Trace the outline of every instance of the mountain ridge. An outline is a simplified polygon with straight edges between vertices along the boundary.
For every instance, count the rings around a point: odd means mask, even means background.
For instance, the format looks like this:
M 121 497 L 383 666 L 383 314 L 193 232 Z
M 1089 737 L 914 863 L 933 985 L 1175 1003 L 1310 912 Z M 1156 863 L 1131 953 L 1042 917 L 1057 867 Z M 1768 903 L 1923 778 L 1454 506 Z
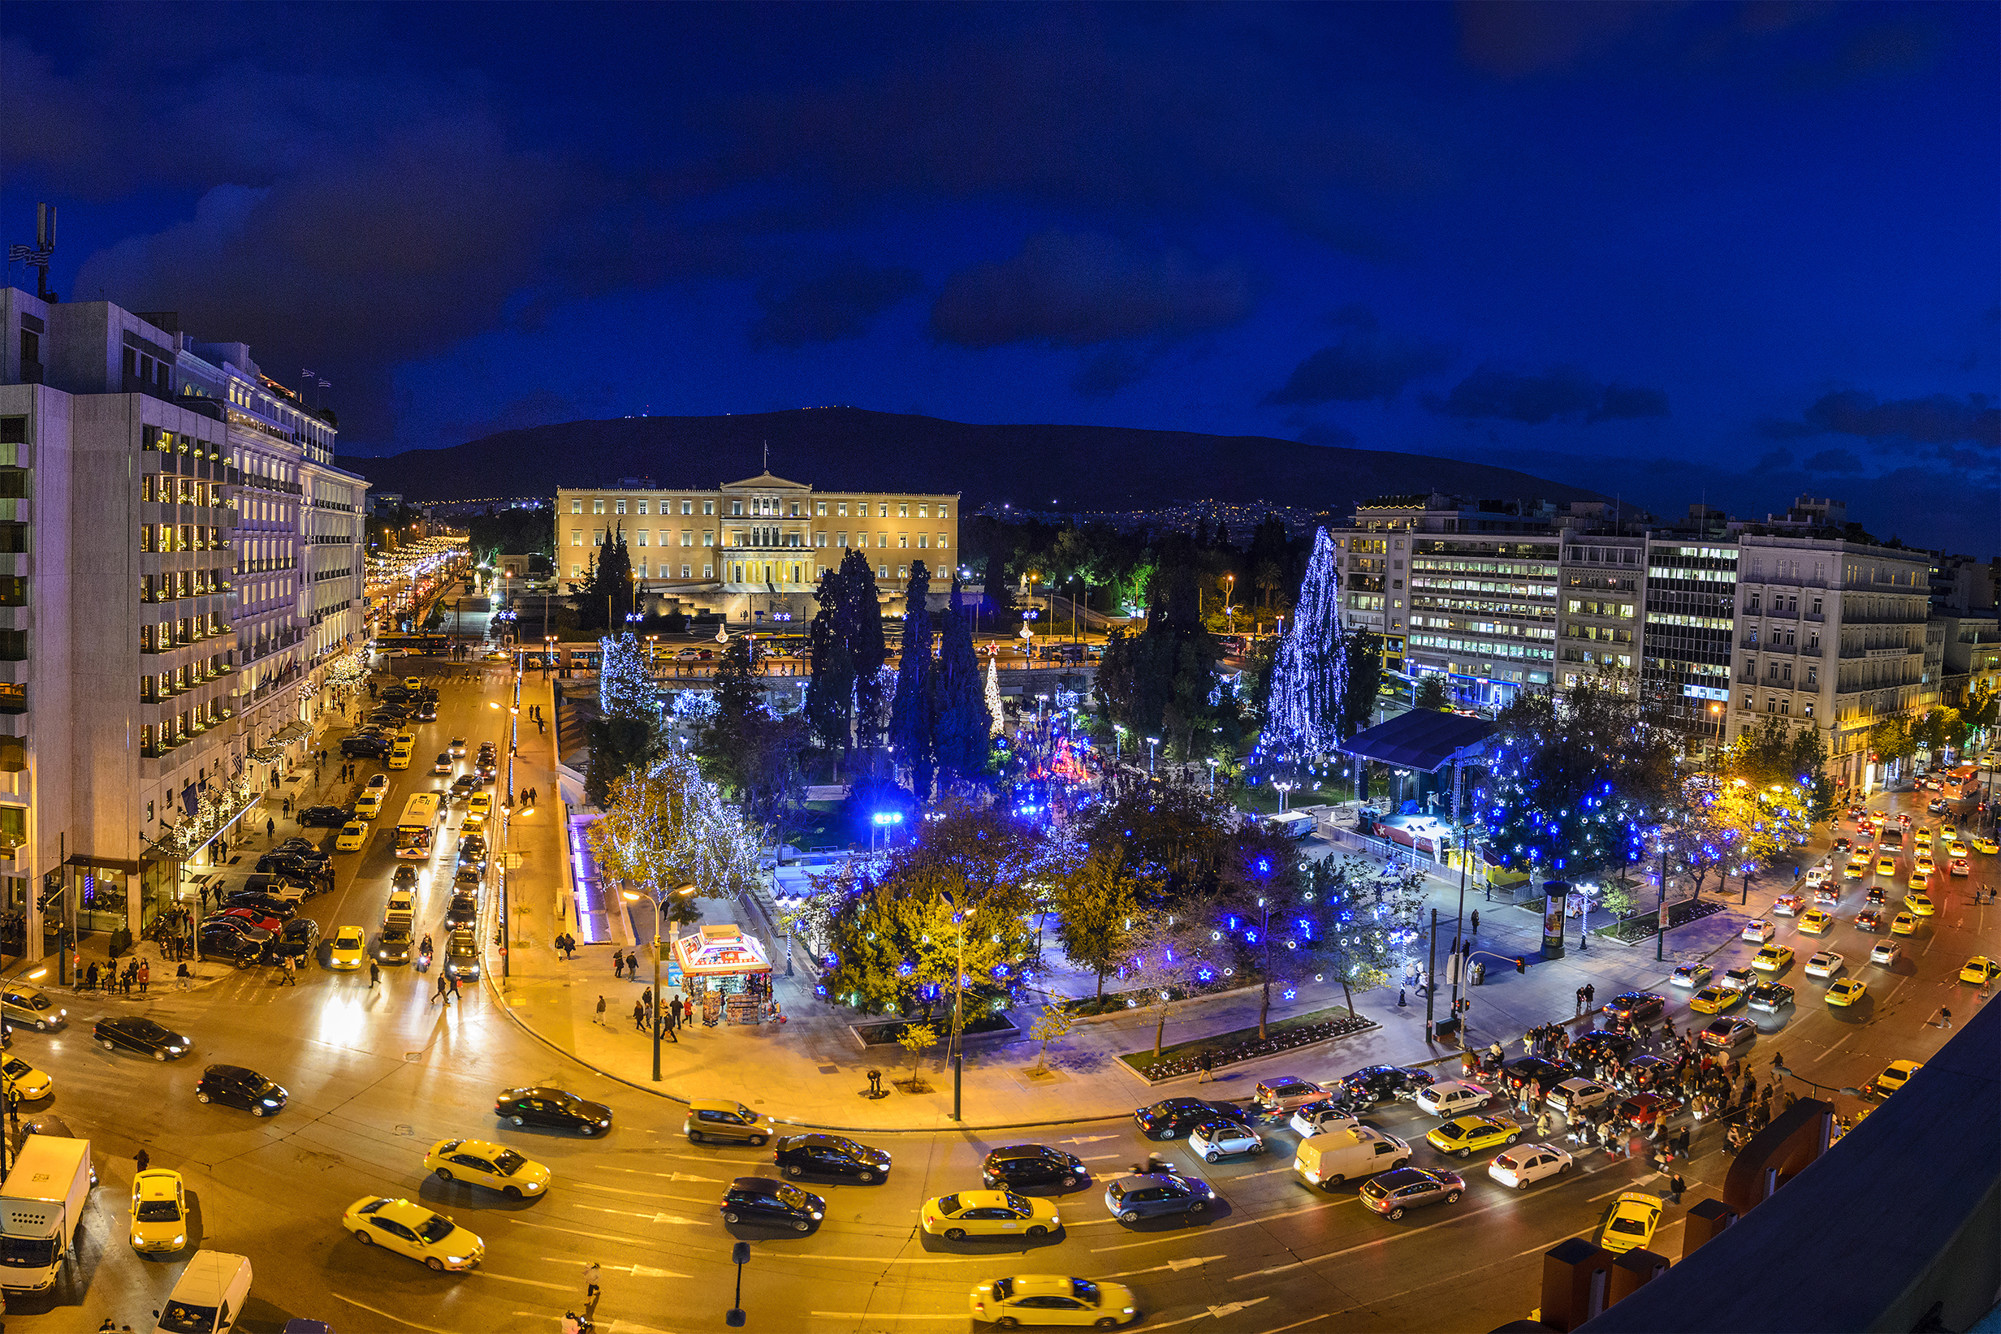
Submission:
M 1339 512 L 1376 495 L 1438 491 L 1471 499 L 1602 500 L 1596 491 L 1498 466 L 1423 454 L 1312 445 L 1270 437 L 1213 435 L 1142 428 L 1051 424 L 980 425 L 854 408 L 807 408 L 765 413 L 701 417 L 641 417 L 579 421 L 498 432 L 457 446 L 342 462 L 382 488 L 418 503 L 552 495 L 558 487 L 607 487 L 622 478 L 648 478 L 664 489 L 707 489 L 764 472 L 768 446 L 770 472 L 820 489 L 957 493 L 970 510 L 994 502 L 1032 510 L 1139 510 L 1206 499 L 1231 504 L 1268 503 Z

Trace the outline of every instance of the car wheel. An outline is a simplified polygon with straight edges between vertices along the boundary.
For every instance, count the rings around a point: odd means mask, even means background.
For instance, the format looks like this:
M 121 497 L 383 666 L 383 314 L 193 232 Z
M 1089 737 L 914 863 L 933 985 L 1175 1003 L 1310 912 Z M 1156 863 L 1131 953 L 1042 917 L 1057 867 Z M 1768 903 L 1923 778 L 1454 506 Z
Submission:
M 1514 1186 L 1518 1191 L 1525 1190 L 1530 1183 L 1527 1179 L 1518 1179 Z
M 211 1102 L 210 1096 L 204 1092 L 197 1091 L 197 1101 L 205 1105 Z
M 1220 1154 L 1214 1150 L 1210 1150 L 1204 1154 L 1205 1161 L 1211 1164 L 1217 1163 L 1220 1158 Z
M 873 1183 L 876 1179 L 875 1172 L 865 1169 L 857 1172 L 857 1179 L 864 1184 Z
M 804 1169 L 797 1164 L 787 1165 L 786 1174 L 796 1179 L 804 1176 Z
M 164 1062 L 168 1059 L 168 1053 L 163 1049 L 159 1049 L 154 1052 L 154 1056 L 157 1061 Z
M 946 1239 L 956 1242 L 964 1240 L 966 1235 L 964 1230 L 959 1228 L 952 1228 L 945 1231 L 944 1235 Z
M 1559 1165 L 1557 1169 L 1557 1174 L 1561 1175 L 1569 1171 L 1571 1166 L 1570 1162 L 1566 1162 Z
M 754 1147 L 762 1147 L 766 1142 L 766 1137 L 762 1135 L 754 1135 L 749 1137 L 748 1143 Z
M 1389 1220 L 1394 1221 L 1400 1220 L 1405 1214 L 1405 1209 L 1400 1206 L 1391 1210 L 1386 1216 Z
M 1324 1189 L 1330 1193 L 1340 1188 L 1345 1182 L 1345 1177 L 1337 1174 L 1326 1179 L 1322 1184 Z
M 427 1257 L 425 1261 L 426 1266 L 435 1272 L 443 1272 L 445 1267 L 442 1261 L 437 1257 Z
M 1141 1216 L 1136 1210 L 1126 1210 L 1118 1215 L 1119 1221 L 1129 1224 L 1137 1222 Z
M 508 1198 L 512 1200 L 518 1200 L 522 1198 L 522 1192 L 518 1187 L 510 1185 L 503 1189 L 503 1194 Z
M 731 1211 L 724 1211 L 723 1216 L 725 1222 L 732 1224 L 738 1224 L 741 1220 L 740 1215 Z
M 802 1233 L 810 1231 L 811 1227 L 810 1221 L 801 1219 L 796 1221 L 793 1225 L 795 1231 Z
M 690 1143 L 702 1143 L 702 1138 L 701 1132 L 690 1128 L 687 1133 Z
M 1461 1192 L 1457 1190 L 1453 1190 L 1448 1192 L 1445 1197 L 1447 1204 L 1456 1203 L 1461 1197 Z
M 1206 1201 L 1197 1200 L 1190 1204 L 1186 1212 L 1191 1215 L 1199 1215 L 1206 1212 L 1208 1206 Z
M 1065 1189 L 1074 1189 L 1079 1183 L 1079 1178 L 1074 1175 L 1066 1175 L 1061 1180 L 1061 1186 Z
M 1454 1151 L 1454 1156 L 1463 1160 L 1469 1158 L 1471 1153 L 1470 1148 L 1461 1148 Z
M 1019 1328 L 1019 1322 L 1016 1318 L 1009 1316 L 1001 1316 L 994 1322 L 997 1328 L 1006 1329 L 1012 1329 Z
M 251 1108 L 252 1114 L 261 1118 L 270 1114 L 270 1109 L 260 1105 Z
M 374 1244 L 373 1238 L 367 1230 L 364 1228 L 355 1230 L 354 1235 L 357 1241 L 365 1246 L 369 1246 Z
M 1047 1235 L 1047 1229 L 1041 1226 L 1031 1226 L 1026 1231 L 1026 1235 L 1032 1239 L 1039 1239 Z
M 1509 1134 L 1504 1141 L 1504 1145 L 1513 1145 L 1519 1139 L 1519 1135 Z

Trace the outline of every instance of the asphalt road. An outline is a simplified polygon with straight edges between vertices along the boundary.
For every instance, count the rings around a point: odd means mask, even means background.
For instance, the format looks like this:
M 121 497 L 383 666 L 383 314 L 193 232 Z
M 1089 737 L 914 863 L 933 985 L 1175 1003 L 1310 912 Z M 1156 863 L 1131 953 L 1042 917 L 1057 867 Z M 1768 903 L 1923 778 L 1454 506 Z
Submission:
M 133 1006 L 194 1037 L 194 1053 L 170 1066 L 96 1048 L 88 1024 L 111 1004 L 66 997 L 73 1023 L 56 1036 L 17 1031 L 14 1052 L 56 1077 L 50 1108 L 96 1145 L 100 1175 L 74 1277 L 50 1294 L 9 1299 L 12 1330 L 86 1332 L 107 1314 L 145 1330 L 188 1253 L 145 1260 L 131 1251 L 123 1231 L 135 1149 L 185 1174 L 196 1219 L 190 1245 L 249 1254 L 257 1277 L 240 1329 L 265 1334 L 294 1316 L 316 1316 L 342 1331 L 555 1332 L 565 1309 L 581 1304 L 584 1264 L 604 1267 L 599 1327 L 610 1334 L 721 1330 L 737 1276 L 730 1243 L 753 1243 L 742 1294 L 751 1329 L 915 1332 L 966 1329 L 971 1286 L 1013 1272 L 1057 1272 L 1122 1280 L 1138 1290 L 1146 1328 L 1484 1331 L 1534 1307 L 1542 1252 L 1562 1238 L 1590 1230 L 1613 1194 L 1657 1180 L 1649 1168 L 1592 1154 L 1567 1175 L 1515 1193 L 1487 1178 L 1484 1155 L 1450 1164 L 1419 1141 L 1434 1121 L 1399 1103 L 1382 1108 L 1377 1123 L 1414 1143 L 1415 1166 L 1451 1166 L 1468 1177 L 1467 1197 L 1390 1222 L 1366 1210 L 1353 1193 L 1311 1190 L 1290 1169 L 1294 1133 L 1271 1128 L 1265 1156 L 1203 1166 L 1182 1146 L 1144 1142 L 1129 1120 L 1050 1131 L 1048 1141 L 1079 1154 L 1100 1179 L 1155 1150 L 1216 1184 L 1223 1204 L 1203 1221 L 1122 1225 L 1107 1213 L 1098 1182 L 1060 1197 L 1066 1229 L 1046 1241 L 945 1242 L 916 1228 L 922 1199 L 974 1185 L 985 1150 L 1035 1135 L 883 1135 L 873 1141 L 896 1155 L 890 1179 L 876 1186 L 804 1182 L 829 1200 L 825 1223 L 806 1236 L 723 1224 L 716 1205 L 730 1177 L 770 1171 L 770 1150 L 690 1145 L 679 1106 L 591 1073 L 519 1031 L 484 988 L 448 1010 L 430 1002 L 434 975 L 387 967 L 381 984 L 312 966 L 292 989 L 261 968 Z M 1780 1048 L 1790 1066 L 1829 1085 L 1864 1084 L 1892 1058 L 1924 1058 L 1948 1036 L 1924 1022 L 1941 1003 L 1971 1006 L 1973 990 L 1952 980 L 1967 954 L 1994 951 L 1993 909 L 1971 907 L 1965 881 L 1946 885 L 1942 904 L 1893 971 L 1866 964 L 1871 938 L 1852 929 L 1862 889 L 1848 881 L 1836 931 L 1817 942 L 1780 918 L 1780 939 L 1799 951 L 1788 980 L 1801 992 L 1796 1014 L 1768 1017 L 1749 1058 L 1762 1065 Z M 324 928 L 378 923 L 393 866 L 387 834 L 406 794 L 441 784 L 422 762 L 454 735 L 497 739 L 500 718 L 474 686 L 447 686 L 438 722 L 419 726 L 418 766 L 392 776 L 392 797 L 366 851 L 339 856 L 336 888 L 306 905 Z M 434 1274 L 412 1261 L 363 1247 L 339 1228 L 340 1212 L 359 1196 L 401 1193 L 450 1214 L 486 1239 L 486 1261 L 470 1274 Z M 523 1203 L 425 1176 L 420 1161 L 433 1140 L 461 1134 L 496 1138 L 553 1169 L 551 1192 Z M 618 1122 L 604 1140 L 499 1125 L 491 1109 L 498 1088 L 551 1082 L 612 1105 Z M 207 1062 L 251 1065 L 290 1089 L 290 1106 L 270 1120 L 194 1101 L 193 1085 Z M 1819 1000 L 1826 984 L 1797 976 L 1811 945 L 1833 945 L 1871 985 L 1865 1004 L 1844 1015 Z M 440 939 L 453 840 L 447 839 L 419 896 L 418 930 Z M 1698 1139 L 1687 1204 L 1719 1186 L 1727 1162 L 1713 1131 Z M 1672 1209 L 1655 1248 L 1679 1257 L 1682 1210 Z M 1719 973 L 1755 948 L 1743 942 L 1712 959 Z M 1302 1074 L 1334 1075 L 1307 1056 Z

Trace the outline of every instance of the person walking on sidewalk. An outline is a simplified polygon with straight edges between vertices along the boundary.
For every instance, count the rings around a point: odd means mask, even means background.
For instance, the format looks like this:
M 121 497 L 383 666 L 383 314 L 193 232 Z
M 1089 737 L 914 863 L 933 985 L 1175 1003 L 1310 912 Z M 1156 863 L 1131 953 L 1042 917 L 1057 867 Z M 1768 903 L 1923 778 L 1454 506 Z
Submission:
M 597 1262 L 591 1261 L 585 1268 L 583 1276 L 586 1289 L 586 1317 L 594 1317 L 600 1294 L 599 1276 L 600 1270 Z
M 267 817 L 267 841 L 273 841 L 275 838 L 275 820 L 271 818 Z
M 681 996 L 677 993 L 673 998 L 668 1008 L 670 1016 L 670 1031 L 677 1029 L 681 1025 L 685 1008 Z
M 142 997 L 147 994 L 150 978 L 150 965 L 148 961 L 142 960 L 138 968 L 137 978 L 139 990 Z
M 1199 1055 L 1196 1063 L 1199 1072 L 1198 1083 L 1209 1082 L 1213 1078 L 1214 1056 L 1211 1049 L 1205 1048 Z
M 380 981 L 380 970 L 379 965 L 375 960 L 371 960 L 369 969 L 370 979 L 369 988 L 373 989 L 379 985 Z
M 449 1004 L 449 991 L 447 977 L 441 972 L 437 979 L 435 993 L 427 1005 L 434 1003 Z
M 606 1026 L 607 1004 L 605 996 L 601 994 L 598 998 L 594 1018 L 594 1022 L 601 1027 Z
M 642 1033 L 646 1032 L 646 1023 L 645 1008 L 642 1002 L 635 1001 L 632 1015 L 636 1030 Z
M 137 1173 L 142 1173 L 148 1170 L 150 1162 L 150 1156 L 143 1147 L 134 1154 L 135 1168 Z

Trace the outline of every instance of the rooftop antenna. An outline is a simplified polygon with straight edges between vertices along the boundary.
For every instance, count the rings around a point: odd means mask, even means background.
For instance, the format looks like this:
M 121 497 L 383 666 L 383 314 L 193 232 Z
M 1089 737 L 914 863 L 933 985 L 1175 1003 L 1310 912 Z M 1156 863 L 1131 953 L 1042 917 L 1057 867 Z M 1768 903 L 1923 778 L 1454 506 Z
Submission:
M 38 270 L 37 297 L 44 302 L 58 302 L 59 297 L 48 289 L 48 272 L 56 237 L 57 209 L 48 203 L 37 203 L 37 238 L 34 246 L 16 245 L 9 247 L 9 263 L 24 263 Z
M 768 440 L 763 442 L 763 471 L 768 474 L 769 470 L 769 451 Z

